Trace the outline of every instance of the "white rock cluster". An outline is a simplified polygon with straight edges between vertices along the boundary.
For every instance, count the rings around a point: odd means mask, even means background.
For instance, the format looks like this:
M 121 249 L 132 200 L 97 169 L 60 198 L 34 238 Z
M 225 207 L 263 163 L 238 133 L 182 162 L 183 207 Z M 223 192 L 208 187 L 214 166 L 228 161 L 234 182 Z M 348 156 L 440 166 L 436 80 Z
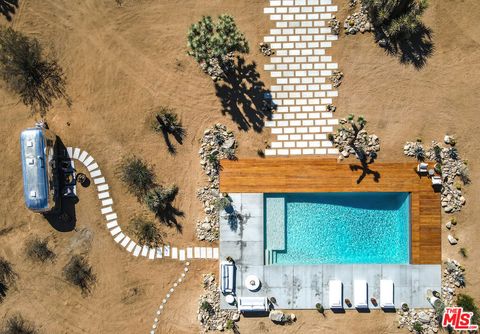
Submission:
M 448 147 L 443 147 L 433 140 L 432 145 L 426 149 L 421 142 L 407 142 L 404 146 L 404 154 L 408 156 L 415 157 L 418 153 L 420 151 L 424 152 L 425 159 L 436 162 L 438 166 L 441 166 L 441 174 L 443 182 L 441 193 L 441 203 L 446 213 L 451 213 L 460 211 L 465 204 L 466 200 L 462 193 L 461 185 L 457 180 L 456 182 L 457 177 L 462 178 L 468 178 L 468 169 L 465 161 L 461 160 L 459 156 L 456 148 L 452 146 Z M 445 142 L 454 143 L 452 136 L 446 136 Z
M 359 32 L 362 33 L 374 31 L 374 27 L 368 18 L 367 11 L 363 5 L 361 10 L 350 15 L 345 19 L 344 24 L 344 28 L 345 34 L 350 35 L 354 35 Z
M 335 15 L 328 21 L 328 25 L 331 29 L 332 34 L 337 35 L 339 35 L 340 31 L 340 23 L 338 19 L 337 19 Z
M 445 268 L 443 274 L 441 298 L 446 306 L 453 306 L 455 301 L 456 291 L 457 288 L 461 288 L 465 286 L 465 268 L 457 261 L 452 259 L 448 259 L 445 263 Z
M 338 129 L 337 133 L 333 135 L 333 143 L 335 147 L 339 149 L 340 153 L 338 160 L 343 160 L 344 158 L 348 158 L 351 154 L 355 154 L 355 149 L 348 143 L 353 139 L 354 133 L 348 128 L 342 127 Z M 361 130 L 358 135 L 354 143 L 356 147 L 362 148 L 366 155 L 369 156 L 375 155 L 380 149 L 380 139 L 375 134 L 369 135 L 366 130 Z M 345 119 L 341 119 L 339 124 L 345 124 L 349 122 Z
M 335 88 L 339 87 L 342 83 L 344 75 L 343 72 L 336 70 L 334 70 L 331 75 L 330 80 Z
M 265 56 L 271 56 L 275 54 L 275 53 L 271 48 L 269 44 L 264 42 L 260 42 L 262 43 L 259 43 L 259 49 L 261 53 Z
M 215 281 L 215 276 L 212 274 L 203 274 L 203 281 L 204 291 L 199 300 L 198 305 L 197 318 L 201 325 L 202 333 L 210 331 L 224 331 L 227 327 L 227 323 L 229 320 L 235 322 L 240 320 L 240 314 L 238 310 L 220 310 L 220 295 L 218 291 L 218 287 Z M 206 309 L 202 306 L 205 302 L 210 305 L 210 309 Z
M 200 63 L 201 69 L 211 77 L 214 82 L 220 79 L 225 77 L 225 72 L 233 68 L 234 64 L 234 53 L 230 52 L 222 57 L 222 61 L 216 58 L 211 58 L 208 62 L 204 62 Z
M 201 146 L 199 152 L 201 165 L 208 178 L 208 184 L 197 191 L 197 197 L 202 201 L 206 217 L 201 221 L 197 221 L 196 228 L 197 239 L 202 240 L 213 241 L 218 239 L 219 215 L 218 210 L 215 204 L 222 196 L 219 191 L 219 177 L 220 159 L 234 159 L 237 145 L 233 132 L 227 130 L 226 126 L 221 124 L 215 124 L 212 128 L 205 130 L 203 138 L 201 140 Z
M 411 332 L 419 333 L 414 329 L 414 325 L 417 323 L 421 324 L 422 329 L 421 333 L 426 334 L 431 334 L 439 332 L 439 325 L 437 321 L 437 315 L 435 311 L 417 310 L 412 309 L 407 311 L 400 310 L 398 313 L 400 317 L 399 320 L 398 328 L 407 328 Z

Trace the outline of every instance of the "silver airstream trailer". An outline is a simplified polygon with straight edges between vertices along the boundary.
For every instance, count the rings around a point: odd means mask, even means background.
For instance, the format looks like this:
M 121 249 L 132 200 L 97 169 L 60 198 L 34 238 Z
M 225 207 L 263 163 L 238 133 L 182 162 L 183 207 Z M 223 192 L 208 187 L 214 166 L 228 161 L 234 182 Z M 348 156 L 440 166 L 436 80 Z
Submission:
M 56 135 L 44 127 L 43 124 L 37 124 L 36 127 L 27 129 L 22 132 L 20 138 L 25 203 L 27 208 L 35 212 L 48 212 L 54 209 L 59 197 L 59 185 L 57 171 L 57 139 Z

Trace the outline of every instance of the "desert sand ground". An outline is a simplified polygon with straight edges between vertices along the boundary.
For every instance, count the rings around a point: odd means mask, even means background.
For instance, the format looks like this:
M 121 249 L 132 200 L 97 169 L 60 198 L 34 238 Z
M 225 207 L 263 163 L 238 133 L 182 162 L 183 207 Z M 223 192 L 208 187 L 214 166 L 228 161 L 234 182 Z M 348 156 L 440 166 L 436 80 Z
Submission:
M 269 130 L 260 131 L 248 120 L 241 120 L 242 110 L 251 108 L 248 97 L 241 93 L 236 103 L 232 103 L 234 118 L 222 114 L 222 104 L 211 81 L 186 54 L 186 33 L 188 26 L 203 15 L 232 14 L 250 42 L 251 54 L 245 57 L 248 65 L 255 60 L 260 78 L 267 90 L 272 81 L 262 66 L 269 60 L 260 55 L 256 47 L 273 25 L 262 9 L 269 4 L 262 0 L 223 1 L 213 0 L 156 1 L 152 0 L 127 1 L 120 9 L 113 0 L 57 1 L 20 0 L 20 7 L 9 22 L 2 17 L 2 22 L 38 39 L 56 53 L 68 77 L 68 91 L 74 103 L 70 110 L 62 103 L 56 104 L 47 117 L 50 128 L 59 135 L 65 144 L 86 149 L 96 158 L 108 180 L 122 226 L 134 214 L 145 210 L 115 177 L 115 166 L 122 156 L 134 153 L 153 164 L 159 182 L 178 184 L 180 192 L 175 205 L 186 214 L 181 220 L 182 233 L 164 226 L 167 241 L 179 246 L 202 244 L 195 239 L 195 221 L 202 216 L 202 208 L 195 196 L 196 189 L 205 182 L 198 160 L 198 141 L 206 128 L 221 121 L 235 132 L 240 143 L 239 157 L 254 156 L 269 138 Z M 0 92 L 1 107 L 4 120 L 0 125 L 0 139 L 3 144 L 0 180 L 0 254 L 11 262 L 19 276 L 17 283 L 0 306 L 1 319 L 18 312 L 31 320 L 45 333 L 148 333 L 157 307 L 183 267 L 180 263 L 167 260 L 153 263 L 143 259 L 136 259 L 116 245 L 104 227 L 95 193 L 92 188 L 79 189 L 75 231 L 58 232 L 43 218 L 26 210 L 23 203 L 18 136 L 22 129 L 33 125 L 35 119 L 14 95 L 2 88 Z M 480 103 L 480 28 L 477 24 L 480 4 L 472 0 L 432 1 L 424 21 L 433 31 L 434 52 L 423 69 L 418 70 L 403 64 L 373 44 L 372 35 L 341 37 L 330 52 L 346 75 L 337 102 L 339 118 L 351 112 L 364 115 L 369 121 L 369 129 L 383 140 L 379 159 L 393 161 L 405 159 L 402 154 L 403 141 L 422 137 L 425 141 L 440 140 L 445 133 L 457 135 L 460 153 L 469 161 L 473 183 L 466 191 L 468 204 L 458 216 L 459 224 L 456 233 L 460 240 L 458 247 L 448 245 L 444 228 L 444 256 L 459 259 L 467 266 L 468 292 L 480 301 L 478 258 L 479 227 L 475 219 L 480 216 L 480 207 L 474 202 L 480 198 L 477 139 L 479 139 L 478 110 Z M 379 313 L 334 315 L 328 312 L 326 318 L 313 311 L 297 311 L 298 321 L 290 326 L 276 327 L 267 319 L 242 319 L 239 324 L 241 333 L 397 333 L 395 315 Z M 185 283 L 171 298 L 161 318 L 159 333 L 192 333 L 200 331 L 196 319 L 197 299 L 201 292 L 200 274 L 216 270 L 214 262 L 193 262 Z M 187 130 L 187 137 L 182 145 L 176 144 L 177 155 L 170 155 L 162 138 L 150 132 L 144 123 L 147 112 L 157 105 L 170 105 L 178 112 Z M 63 279 L 61 271 L 72 253 L 86 252 L 99 281 L 90 296 L 84 297 Z M 33 236 L 48 237 L 57 255 L 54 264 L 41 265 L 28 261 L 24 254 L 24 241 Z M 85 228 L 93 234 L 91 244 L 79 245 Z M 347 12 L 346 0 L 333 1 L 340 6 L 339 18 Z M 468 248 L 469 257 L 463 261 L 457 252 L 460 247 Z

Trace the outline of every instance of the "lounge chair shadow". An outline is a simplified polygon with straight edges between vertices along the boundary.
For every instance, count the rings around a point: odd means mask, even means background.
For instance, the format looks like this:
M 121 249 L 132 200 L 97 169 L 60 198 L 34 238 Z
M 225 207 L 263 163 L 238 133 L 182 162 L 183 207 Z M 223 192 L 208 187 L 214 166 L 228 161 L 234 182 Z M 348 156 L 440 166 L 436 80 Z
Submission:
M 387 308 L 382 308 L 382 310 L 386 313 L 396 313 L 396 309 L 393 307 L 385 307 Z
M 256 69 L 257 66 L 255 62 L 247 64 L 244 58 L 238 57 L 234 67 L 226 76 L 224 82 L 215 83 L 216 94 L 220 99 L 223 107 L 222 114 L 229 114 L 234 122 L 237 123 L 239 129 L 246 131 L 252 129 L 257 132 L 261 132 L 265 124 L 265 120 L 271 120 L 272 116 L 272 112 L 276 107 L 273 103 L 271 97 L 271 92 L 265 88 L 265 84 L 260 79 L 260 75 Z
M 330 310 L 334 313 L 339 314 L 346 313 L 345 309 L 343 308 L 331 308 Z
M 367 307 L 360 307 L 355 309 L 360 313 L 369 313 L 372 311 Z

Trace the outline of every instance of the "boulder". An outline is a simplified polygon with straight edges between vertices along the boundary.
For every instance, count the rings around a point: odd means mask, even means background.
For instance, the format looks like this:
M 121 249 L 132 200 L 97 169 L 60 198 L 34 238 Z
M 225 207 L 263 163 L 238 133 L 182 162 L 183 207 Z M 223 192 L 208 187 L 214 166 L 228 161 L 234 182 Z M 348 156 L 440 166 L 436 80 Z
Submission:
M 423 323 L 426 324 L 430 322 L 430 316 L 426 313 L 422 311 L 423 312 L 418 313 L 418 320 Z
M 448 238 L 449 243 L 452 245 L 454 245 L 458 243 L 458 240 L 456 238 L 449 234 L 447 238 Z

